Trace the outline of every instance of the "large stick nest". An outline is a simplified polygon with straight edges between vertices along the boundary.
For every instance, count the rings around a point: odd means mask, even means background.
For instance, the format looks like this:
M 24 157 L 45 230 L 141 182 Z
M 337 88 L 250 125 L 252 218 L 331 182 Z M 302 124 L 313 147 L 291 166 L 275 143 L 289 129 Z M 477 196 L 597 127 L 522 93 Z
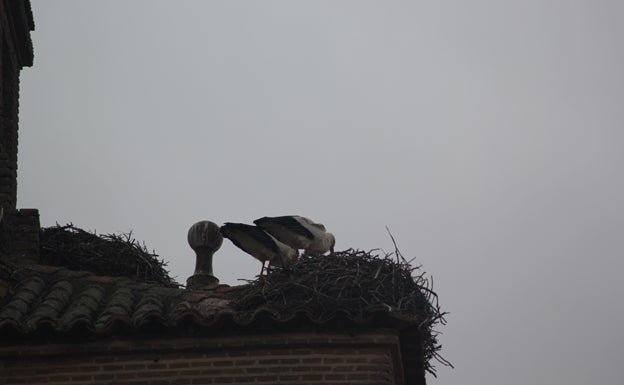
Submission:
M 231 304 L 237 311 L 252 311 L 261 306 L 267 306 L 281 313 L 287 313 L 294 308 L 304 308 L 321 318 L 328 318 L 338 310 L 345 311 L 355 316 L 365 316 L 367 310 L 376 305 L 383 305 L 392 313 L 409 322 L 416 329 L 423 342 L 425 358 L 425 369 L 435 375 L 435 369 L 431 362 L 433 358 L 447 366 L 451 364 L 439 355 L 441 347 L 437 340 L 438 333 L 433 329 L 439 324 L 445 324 L 444 315 L 438 304 L 438 298 L 432 287 L 432 281 L 427 278 L 420 266 L 415 267 L 403 258 L 399 251 L 379 256 L 374 253 L 350 249 L 325 256 L 302 257 L 293 265 L 286 268 L 271 268 L 267 274 L 249 282 Z
M 149 252 L 144 243 L 140 243 L 133 238 L 132 232 L 124 234 L 98 234 L 85 231 L 70 224 L 63 226 L 58 225 L 41 229 L 41 263 L 56 266 L 62 266 L 71 270 L 88 271 L 98 275 L 130 278 L 137 281 L 155 283 L 169 287 L 179 287 L 165 268 L 167 263 L 161 259 L 153 251 Z

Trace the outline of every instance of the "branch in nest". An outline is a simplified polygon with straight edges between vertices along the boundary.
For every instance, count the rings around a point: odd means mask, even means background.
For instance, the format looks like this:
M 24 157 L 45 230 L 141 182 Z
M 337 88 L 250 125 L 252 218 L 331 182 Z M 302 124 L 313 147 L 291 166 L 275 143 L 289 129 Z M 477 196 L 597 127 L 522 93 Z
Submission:
M 53 227 L 41 228 L 41 261 L 50 265 L 61 266 L 74 270 L 86 270 L 99 275 L 118 276 L 124 276 L 139 281 L 155 283 L 170 287 L 179 287 L 180 285 L 173 280 L 165 269 L 166 263 L 154 252 L 149 252 L 144 243 L 142 245 L 132 237 L 132 233 L 99 235 L 95 233 L 91 233 L 76 227 L 72 224 L 61 226 L 57 225 Z
M 446 365 L 447 361 L 439 356 L 440 347 L 434 327 L 439 324 L 444 324 L 444 313 L 440 310 L 437 297 L 430 282 L 420 267 L 413 267 L 401 255 L 395 242 L 395 252 L 380 256 L 373 253 L 350 249 L 325 256 L 302 257 L 286 271 L 282 269 L 273 269 L 265 276 L 261 276 L 247 285 L 231 303 L 235 310 L 242 312 L 248 311 L 252 312 L 259 306 L 268 306 L 283 314 L 287 314 L 295 308 L 305 306 L 320 318 L 328 317 L 337 310 L 345 310 L 356 316 L 363 316 L 371 305 L 385 304 L 392 312 L 400 313 L 404 318 L 411 318 L 415 327 L 423 339 L 426 361 L 425 369 L 431 373 L 436 374 L 430 358 L 435 358 Z

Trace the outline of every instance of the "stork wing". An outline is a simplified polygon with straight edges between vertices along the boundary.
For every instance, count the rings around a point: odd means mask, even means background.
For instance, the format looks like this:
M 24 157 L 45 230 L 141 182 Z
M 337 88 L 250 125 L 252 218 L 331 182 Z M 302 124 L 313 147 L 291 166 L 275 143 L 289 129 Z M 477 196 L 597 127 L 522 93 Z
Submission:
M 224 237 L 229 239 L 239 248 L 249 253 L 248 242 L 250 241 L 259 243 L 276 252 L 278 251 L 278 247 L 273 238 L 259 227 L 240 223 L 225 223 L 221 228 L 221 232 Z
M 324 225 L 320 223 L 317 223 L 313 221 L 308 218 L 304 217 L 299 217 L 299 220 L 305 222 L 307 225 L 312 226 L 324 232 L 326 232 L 326 229 Z
M 314 234 L 300 223 L 295 216 L 280 216 L 278 217 L 265 217 L 255 220 L 254 223 L 259 227 L 268 229 L 272 227 L 281 227 L 295 234 L 303 236 L 309 239 L 314 239 Z

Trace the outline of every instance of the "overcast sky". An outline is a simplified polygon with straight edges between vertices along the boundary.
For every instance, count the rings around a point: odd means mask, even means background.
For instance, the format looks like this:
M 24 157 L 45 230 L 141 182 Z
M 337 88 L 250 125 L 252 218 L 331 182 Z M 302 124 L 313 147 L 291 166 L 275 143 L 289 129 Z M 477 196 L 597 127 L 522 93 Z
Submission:
M 428 377 L 429 384 L 521 385 L 532 384 L 621 384 L 624 378 L 624 292 L 620 278 L 624 270 L 624 2 L 618 1 L 335 1 L 32 1 L 36 27 L 34 34 L 35 64 L 21 73 L 18 207 L 38 207 L 43 226 L 67 223 L 104 233 L 131 231 L 170 263 L 171 272 L 182 283 L 194 272 L 194 254 L 185 241 L 188 228 L 198 220 L 249 222 L 264 215 L 302 214 L 325 224 L 337 237 L 337 249 L 393 248 L 384 226 L 389 226 L 404 256 L 416 258 L 433 277 L 443 310 L 451 312 L 442 331 L 443 354 L 457 369 L 438 366 L 439 378 Z M 258 274 L 261 264 L 226 241 L 215 257 L 215 274 L 224 283 L 235 285 Z

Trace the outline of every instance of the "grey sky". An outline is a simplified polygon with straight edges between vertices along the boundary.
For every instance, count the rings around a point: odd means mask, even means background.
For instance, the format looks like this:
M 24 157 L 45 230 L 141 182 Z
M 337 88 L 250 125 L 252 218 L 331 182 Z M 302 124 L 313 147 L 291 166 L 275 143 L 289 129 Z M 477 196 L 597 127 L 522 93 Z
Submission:
M 444 309 L 451 312 L 442 339 L 444 356 L 457 365 L 454 370 L 439 366 L 439 379 L 429 378 L 430 384 L 621 384 L 624 377 L 624 291 L 619 279 L 624 269 L 624 151 L 624 3 L 619 1 L 289 1 L 109 1 L 105 2 L 33 0 L 35 66 L 22 72 L 18 207 L 39 207 L 43 226 L 69 222 L 102 232 L 130 231 L 170 262 L 171 272 L 182 282 L 193 272 L 194 255 L 186 243 L 186 230 L 197 220 L 250 222 L 261 215 L 302 214 L 324 223 L 337 237 L 337 248 L 393 248 L 384 226 L 389 226 L 403 254 L 413 257 L 432 275 Z M 236 284 L 257 274 L 261 264 L 226 242 L 215 258 L 215 273 L 224 283 Z

